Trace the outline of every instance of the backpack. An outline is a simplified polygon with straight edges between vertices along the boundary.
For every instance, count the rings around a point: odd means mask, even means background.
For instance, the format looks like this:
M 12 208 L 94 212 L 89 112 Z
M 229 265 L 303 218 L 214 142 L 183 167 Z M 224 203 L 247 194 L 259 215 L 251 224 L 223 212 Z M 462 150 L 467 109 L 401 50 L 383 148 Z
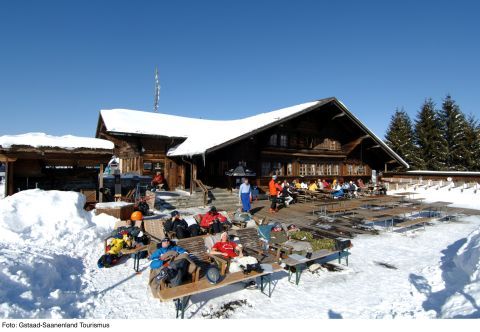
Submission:
M 109 268 L 117 264 L 119 257 L 116 255 L 109 254 L 105 254 L 100 257 L 100 258 L 97 262 L 97 266 L 100 268 L 106 267 L 104 268 Z

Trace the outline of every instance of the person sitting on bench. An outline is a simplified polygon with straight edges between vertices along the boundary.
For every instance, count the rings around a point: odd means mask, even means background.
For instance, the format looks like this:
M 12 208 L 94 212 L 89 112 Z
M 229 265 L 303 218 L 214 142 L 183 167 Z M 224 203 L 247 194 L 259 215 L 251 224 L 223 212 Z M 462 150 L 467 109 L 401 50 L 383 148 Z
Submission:
M 333 190 L 332 195 L 333 198 L 336 199 L 344 196 L 344 192 L 341 186 L 337 183 L 335 187 L 332 187 Z
M 220 237 L 220 241 L 214 244 L 210 252 L 213 255 L 220 255 L 226 258 L 230 259 L 229 268 L 229 272 L 232 273 L 241 271 L 245 271 L 246 265 L 251 265 L 258 264 L 257 258 L 249 256 L 244 256 L 243 251 L 241 246 L 234 242 L 229 240 L 228 232 L 223 232 Z M 254 283 L 250 282 L 250 285 L 254 285 Z
M 198 236 L 200 231 L 198 224 L 193 224 L 189 226 L 187 222 L 183 219 L 178 211 L 176 210 L 171 212 L 171 220 L 167 220 L 164 225 L 165 231 L 168 232 L 175 232 L 177 238 L 180 239 L 196 236 Z
M 188 254 L 185 249 L 172 243 L 168 237 L 161 240 L 161 247 L 154 252 L 150 257 L 151 260 L 150 267 L 154 272 L 155 278 L 158 282 L 163 281 L 168 282 L 172 286 L 177 286 L 181 284 L 188 271 L 188 267 L 190 263 L 190 259 L 188 258 Z
M 223 232 L 220 237 L 220 241 L 214 244 L 211 251 L 211 254 L 217 255 L 221 255 L 228 258 L 242 257 L 243 256 L 243 252 L 241 246 L 237 245 L 237 243 L 230 241 L 229 242 L 228 234 L 227 232 Z
M 208 229 L 209 233 L 216 234 L 222 232 L 227 222 L 227 218 L 224 216 L 218 213 L 216 207 L 212 206 L 209 212 L 204 215 L 201 220 L 200 225 L 203 228 Z
M 316 191 L 318 189 L 317 185 L 315 181 L 311 181 L 311 182 L 308 188 L 309 191 Z

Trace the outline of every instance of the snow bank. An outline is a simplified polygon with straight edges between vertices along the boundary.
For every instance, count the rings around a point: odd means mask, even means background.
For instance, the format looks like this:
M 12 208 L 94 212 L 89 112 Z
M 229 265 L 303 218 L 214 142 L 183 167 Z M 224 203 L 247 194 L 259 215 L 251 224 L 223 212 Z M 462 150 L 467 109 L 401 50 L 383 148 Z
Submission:
M 453 294 L 446 300 L 442 308 L 442 316 L 446 318 L 456 318 L 460 317 L 467 318 L 480 318 L 479 306 L 480 298 L 480 228 L 468 235 L 465 243 L 458 251 L 456 256 L 452 260 L 454 265 L 449 267 L 448 271 L 447 280 L 452 284 L 450 288 Z
M 20 318 L 24 317 L 39 318 L 70 318 L 82 317 L 90 300 L 81 291 L 85 287 L 82 277 L 87 268 L 84 263 L 84 257 L 88 256 L 92 246 L 97 246 L 101 240 L 112 228 L 116 218 L 104 215 L 96 216 L 84 210 L 85 198 L 82 194 L 74 192 L 46 191 L 35 189 L 19 192 L 0 201 L 0 318 L 5 317 Z
M 13 135 L 8 135 L 0 136 L 0 146 L 5 149 L 8 149 L 15 145 L 37 147 L 57 147 L 67 149 L 85 148 L 98 149 L 108 149 L 113 150 L 114 146 L 112 142 L 106 140 L 94 138 L 73 136 L 72 135 L 58 136 L 53 136 L 42 133 L 25 133 L 27 134 Z
M 85 203 L 85 196 L 79 193 L 74 192 L 52 191 L 45 191 L 38 189 L 33 189 L 19 192 L 0 201 L 0 226 L 2 230 L 0 233 L 0 241 L 7 243 L 32 242 L 43 242 L 48 243 L 49 248 L 55 247 L 64 248 L 68 247 L 73 249 L 72 241 L 81 237 L 82 232 L 96 226 L 91 220 L 91 214 L 83 210 Z

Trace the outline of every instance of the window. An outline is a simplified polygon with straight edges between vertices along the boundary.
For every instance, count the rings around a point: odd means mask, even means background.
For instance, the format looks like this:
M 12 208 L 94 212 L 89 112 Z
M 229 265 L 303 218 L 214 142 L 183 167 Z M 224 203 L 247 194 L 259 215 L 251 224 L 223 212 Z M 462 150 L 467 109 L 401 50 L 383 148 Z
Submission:
M 286 135 L 280 135 L 280 146 L 283 147 L 287 147 L 288 145 L 288 136 Z
M 360 166 L 356 166 L 356 168 L 354 169 L 356 169 L 355 173 L 358 175 L 365 175 L 365 167 L 362 165 L 358 165 Z
M 277 134 L 272 134 L 269 139 L 269 145 L 272 146 L 276 146 L 277 144 Z
M 333 165 L 333 175 L 339 175 L 339 165 L 337 164 L 338 165 Z
M 300 164 L 300 176 L 306 176 L 307 174 L 307 164 Z
M 143 170 L 146 171 L 151 171 L 152 169 L 152 163 L 150 162 L 144 162 L 143 165 Z
M 309 176 L 313 176 L 317 173 L 315 171 L 316 169 L 315 164 L 310 164 L 308 170 L 308 174 Z
M 327 164 L 326 167 L 326 175 L 332 175 L 332 166 L 331 164 Z
M 316 167 L 316 175 L 324 175 L 324 165 L 322 164 L 317 164 Z
M 269 176 L 271 171 L 271 163 L 269 162 L 262 162 L 261 165 L 261 175 L 264 176 Z
M 274 163 L 273 162 L 274 174 L 275 174 L 279 176 L 283 176 L 284 174 L 283 167 L 282 163 L 278 162 Z
M 287 176 L 292 176 L 293 174 L 293 167 L 292 163 L 288 163 L 287 166 Z
M 333 140 L 330 140 L 330 144 L 329 149 L 332 150 L 336 150 L 337 148 L 337 142 Z
M 353 175 L 353 165 L 349 164 L 347 166 L 347 174 L 349 175 Z

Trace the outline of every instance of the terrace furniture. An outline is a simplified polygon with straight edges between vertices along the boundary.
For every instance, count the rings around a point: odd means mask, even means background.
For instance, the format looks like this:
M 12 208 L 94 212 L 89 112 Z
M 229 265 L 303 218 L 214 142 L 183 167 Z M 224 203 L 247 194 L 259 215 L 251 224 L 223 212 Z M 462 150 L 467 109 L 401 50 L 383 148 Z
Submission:
M 272 295 L 271 280 L 271 274 L 284 270 L 280 265 L 273 263 L 275 264 L 262 264 L 263 272 L 252 271 L 246 275 L 244 272 L 227 273 L 221 281 L 215 284 L 210 283 L 205 277 L 196 282 L 188 283 L 172 288 L 164 288 L 158 292 L 158 296 L 161 301 L 168 301 L 172 300 L 175 302 L 176 318 L 184 318 L 186 309 L 191 298 L 191 296 L 204 293 L 208 291 L 225 287 L 237 283 L 251 280 L 260 276 L 260 291 L 269 297 Z M 268 283 L 268 293 L 265 292 Z
M 348 267 L 348 257 L 350 254 L 347 248 L 342 250 L 336 251 L 330 251 L 326 249 L 319 250 L 312 253 L 310 257 L 294 254 L 291 255 L 287 258 L 282 261 L 286 266 L 287 271 L 288 269 L 288 281 L 291 282 L 291 278 L 295 273 L 295 285 L 299 285 L 301 275 L 303 271 L 307 268 L 307 264 L 311 262 L 326 263 L 338 259 L 338 262 L 340 265 L 342 257 L 346 259 L 346 264 Z

